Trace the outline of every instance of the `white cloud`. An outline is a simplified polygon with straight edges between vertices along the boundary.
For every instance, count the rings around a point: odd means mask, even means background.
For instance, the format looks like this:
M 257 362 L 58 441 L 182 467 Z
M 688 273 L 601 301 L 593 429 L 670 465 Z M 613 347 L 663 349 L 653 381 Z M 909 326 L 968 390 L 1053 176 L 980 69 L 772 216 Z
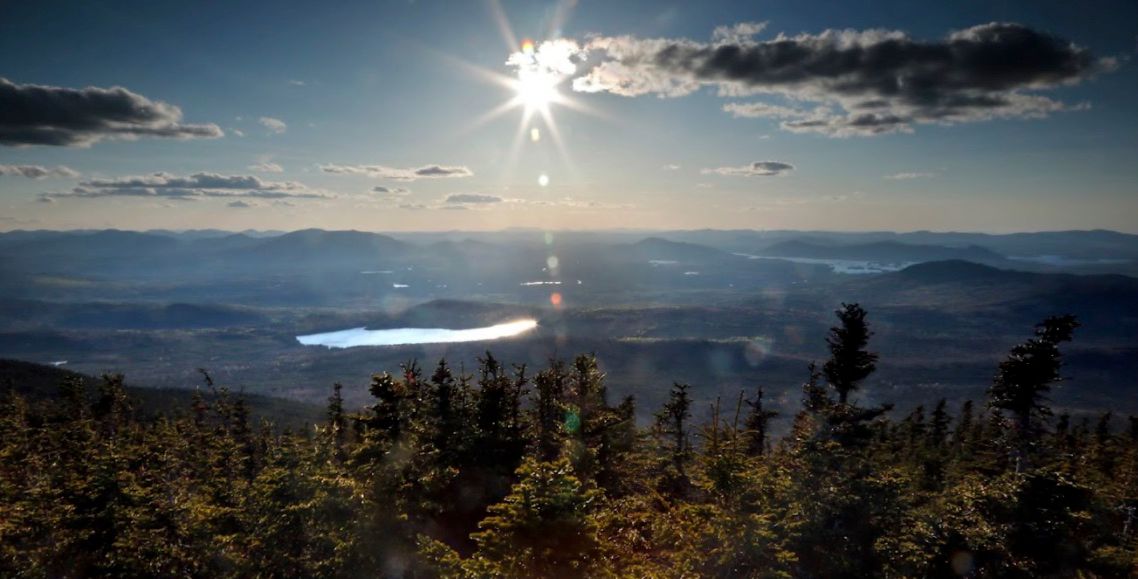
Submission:
M 259 118 L 258 122 L 273 134 L 283 134 L 287 129 L 287 124 L 283 121 L 276 118 L 263 116 Z
M 80 177 L 79 173 L 65 166 L 47 167 L 36 165 L 0 165 L 0 176 L 19 176 L 34 179 L 38 179 L 50 177 L 58 177 L 71 178 Z
M 782 175 L 794 170 L 794 166 L 787 163 L 775 161 L 758 161 L 747 165 L 739 166 L 728 166 L 702 169 L 701 174 L 715 174 L 723 176 L 740 176 L 745 177 L 768 176 L 777 176 Z
M 42 194 L 42 199 L 127 197 L 150 198 L 189 201 L 205 198 L 296 199 L 329 199 L 329 194 L 310 189 L 303 184 L 292 181 L 279 182 L 267 181 L 255 176 L 243 175 L 226 175 L 214 173 L 198 173 L 187 176 L 180 176 L 160 172 L 149 175 L 120 177 L 108 179 L 93 179 L 81 182 L 69 192 Z
M 493 195 L 479 194 L 451 194 L 446 197 L 444 202 L 448 204 L 485 204 L 500 203 L 505 200 L 501 197 Z
M 326 164 L 318 166 L 323 172 L 335 174 L 361 175 L 376 178 L 400 181 L 414 181 L 420 179 L 455 178 L 462 178 L 475 175 L 470 169 L 464 166 L 428 165 L 416 168 L 396 168 L 378 165 L 348 165 Z
M 730 44 L 747 42 L 767 28 L 769 22 L 764 21 L 760 22 L 744 22 L 729 26 L 721 26 L 717 27 L 713 30 L 712 37 L 713 42 Z
M 938 176 L 938 173 L 932 172 L 902 172 L 884 176 L 883 178 L 889 180 L 909 180 L 916 179 L 933 178 Z
M 372 192 L 393 196 L 405 196 L 411 193 L 410 189 L 399 187 L 376 186 L 372 188 Z
M 279 173 L 283 172 L 283 167 L 279 164 L 267 161 L 263 161 L 249 166 L 247 168 L 252 171 L 264 173 Z

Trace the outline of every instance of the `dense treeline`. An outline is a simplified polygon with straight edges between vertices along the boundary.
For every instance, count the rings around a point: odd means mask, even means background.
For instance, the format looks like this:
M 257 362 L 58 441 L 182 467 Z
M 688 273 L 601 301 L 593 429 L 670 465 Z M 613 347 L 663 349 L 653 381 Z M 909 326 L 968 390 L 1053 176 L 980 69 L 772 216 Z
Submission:
M 1061 377 L 1060 347 L 1078 327 L 1072 316 L 1048 318 L 1000 364 L 987 400 L 950 409 L 943 400 L 891 420 L 890 407 L 860 407 L 856 393 L 877 364 L 864 309 L 844 304 L 827 341 L 831 355 L 820 368 L 810 366 L 799 412 L 781 417 L 766 406 L 761 388 L 717 403 L 699 424 L 686 385 L 677 383 L 650 428 L 637 427 L 633 399 L 611 401 L 594 357 L 585 356 L 532 373 L 523 366 L 507 366 L 487 353 L 472 375 L 440 363 L 428 372 L 411 361 L 397 374 L 375 374 L 369 387 L 374 403 L 357 413 L 346 412 L 336 384 L 324 423 L 300 432 L 279 432 L 266 423 L 252 425 L 245 402 L 206 380 L 210 396 L 198 396 L 184 416 L 137 420 L 119 376 L 106 376 L 96 392 L 86 392 L 82 381 L 68 381 L 53 401 L 30 402 L 10 393 L 0 401 L 0 576 L 549 577 L 948 577 L 1127 576 L 1136 568 L 1135 508 L 1138 504 L 1138 419 L 1119 432 L 1109 412 L 1094 423 L 1051 414 L 1046 394 Z M 768 434 L 773 420 L 790 421 L 790 434 L 774 442 Z

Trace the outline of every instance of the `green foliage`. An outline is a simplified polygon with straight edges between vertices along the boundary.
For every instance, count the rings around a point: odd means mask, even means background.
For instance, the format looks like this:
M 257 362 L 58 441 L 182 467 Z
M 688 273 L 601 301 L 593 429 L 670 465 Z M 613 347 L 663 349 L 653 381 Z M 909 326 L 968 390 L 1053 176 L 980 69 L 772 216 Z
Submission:
M 246 401 L 210 379 L 181 415 L 140 417 L 120 376 L 105 376 L 98 384 L 66 379 L 54 400 L 29 401 L 11 392 L 0 398 L 0 576 L 27 577 L 851 577 L 1112 577 L 1138 574 L 1138 420 L 1130 417 L 1123 432 L 1110 412 L 1095 421 L 1052 415 L 1045 395 L 1060 371 L 1057 344 L 1069 340 L 1074 318 L 1050 318 L 1002 363 L 985 413 L 968 401 L 954 414 L 943 398 L 891 420 L 886 407 L 862 408 L 850 395 L 875 367 L 864 309 L 849 304 L 829 339 L 831 357 L 820 371 L 811 366 L 789 434 L 776 442 L 768 439 L 777 414 L 765 405 L 761 389 L 749 401 L 741 392 L 732 406 L 714 402 L 708 422 L 696 423 L 687 385 L 675 384 L 651 428 L 638 428 L 631 398 L 612 406 L 595 356 L 579 356 L 569 364 L 555 361 L 532 376 L 486 354 L 472 377 L 440 361 L 428 377 L 411 361 L 397 374 L 377 373 L 369 384 L 373 402 L 355 412 L 345 407 L 340 384 L 332 387 L 325 422 L 296 431 L 276 431 L 268 423 L 252 424 Z

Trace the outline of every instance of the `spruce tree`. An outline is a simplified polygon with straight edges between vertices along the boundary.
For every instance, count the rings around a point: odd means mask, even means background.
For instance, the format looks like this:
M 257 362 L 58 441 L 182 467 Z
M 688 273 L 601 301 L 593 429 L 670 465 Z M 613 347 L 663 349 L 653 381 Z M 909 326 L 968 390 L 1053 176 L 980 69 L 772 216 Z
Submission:
M 838 394 L 839 404 L 846 404 L 850 394 L 858 389 L 862 381 L 875 370 L 878 354 L 865 350 L 871 333 L 865 318 L 867 313 L 859 304 L 842 304 L 841 308 L 835 312 L 840 322 L 839 326 L 832 327 L 826 340 L 831 354 L 830 358 L 823 367 L 823 373 L 827 381 Z
M 1000 363 L 994 380 L 988 391 L 989 407 L 1012 412 L 1018 466 L 1035 451 L 1035 442 L 1042 430 L 1042 421 L 1052 416 L 1048 396 L 1053 385 L 1062 380 L 1060 372 L 1062 363 L 1059 345 L 1072 339 L 1073 332 L 1079 325 L 1074 315 L 1049 317 L 1035 327 L 1035 336 L 1012 348 L 1005 360 Z
M 754 399 L 745 401 L 749 409 L 744 425 L 744 435 L 746 440 L 745 451 L 748 456 L 760 456 L 765 453 L 768 445 L 769 425 L 771 420 L 780 414 L 776 411 L 770 410 L 765 407 L 763 402 L 764 392 L 761 387 L 757 389 Z

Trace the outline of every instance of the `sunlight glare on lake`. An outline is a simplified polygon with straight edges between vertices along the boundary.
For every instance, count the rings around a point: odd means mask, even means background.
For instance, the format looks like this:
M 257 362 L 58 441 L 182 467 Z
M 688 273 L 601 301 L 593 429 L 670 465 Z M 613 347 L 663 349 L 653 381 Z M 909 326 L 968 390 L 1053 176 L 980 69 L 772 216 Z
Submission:
M 475 342 L 492 340 L 518 335 L 538 327 L 537 321 L 531 318 L 486 327 L 467 329 L 423 328 L 406 328 L 375 330 L 368 330 L 363 327 L 331 332 L 297 336 L 298 342 L 303 345 L 324 346 L 328 348 L 344 348 L 362 346 L 385 346 L 419 344 Z

